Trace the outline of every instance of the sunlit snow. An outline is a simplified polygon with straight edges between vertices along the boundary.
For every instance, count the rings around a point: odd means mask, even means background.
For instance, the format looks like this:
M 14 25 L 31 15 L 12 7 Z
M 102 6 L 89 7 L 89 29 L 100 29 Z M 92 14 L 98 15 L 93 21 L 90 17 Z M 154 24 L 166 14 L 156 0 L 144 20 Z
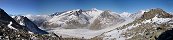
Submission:
M 9 28 L 17 30 L 17 29 L 12 26 L 11 27 L 12 23 L 11 21 L 9 25 L 8 23 L 8 26 Z

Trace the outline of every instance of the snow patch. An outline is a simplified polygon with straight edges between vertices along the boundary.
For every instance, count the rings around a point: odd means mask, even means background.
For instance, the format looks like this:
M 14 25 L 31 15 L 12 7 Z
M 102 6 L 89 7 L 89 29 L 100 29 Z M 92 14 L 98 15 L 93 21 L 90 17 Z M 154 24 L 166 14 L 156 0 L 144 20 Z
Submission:
M 165 23 L 173 19 L 169 18 L 159 18 L 158 19 L 157 14 L 154 18 L 143 21 L 142 23 L 155 23 L 160 24 Z
M 119 40 L 125 40 L 127 38 L 123 36 L 125 35 L 122 35 L 123 32 L 126 32 L 127 29 L 132 29 L 132 28 L 137 26 L 141 24 L 136 24 L 138 25 L 134 25 L 125 29 L 120 30 L 116 30 L 116 29 L 111 31 L 111 30 L 103 35 L 107 37 L 102 38 L 104 39 L 102 40 L 116 40 L 114 39 Z M 125 18 L 126 21 L 121 24 L 117 24 L 119 25 L 124 25 L 130 23 L 134 21 L 134 19 L 128 18 L 127 19 Z M 122 26 L 118 26 L 120 27 Z M 115 26 L 116 26 L 116 25 L 115 24 Z
M 129 30 L 134 28 L 142 24 L 135 24 L 137 25 L 132 24 L 134 25 L 127 27 L 129 28 L 125 28 Z
M 15 16 L 10 16 L 13 18 L 15 18 Z
M 27 31 L 29 32 L 27 33 L 34 34 L 33 32 L 29 31 Z
M 25 24 L 24 23 L 20 21 L 20 23 L 18 24 L 25 26 Z
M 102 39 L 105 40 L 116 40 L 114 39 L 119 40 L 125 40 L 125 37 L 124 37 L 120 34 L 125 31 L 123 30 L 115 30 L 110 32 L 109 32 L 104 35 L 107 36 Z
M 18 30 L 12 26 L 11 27 L 12 23 L 11 21 L 9 25 L 8 23 L 8 27 L 11 29 Z

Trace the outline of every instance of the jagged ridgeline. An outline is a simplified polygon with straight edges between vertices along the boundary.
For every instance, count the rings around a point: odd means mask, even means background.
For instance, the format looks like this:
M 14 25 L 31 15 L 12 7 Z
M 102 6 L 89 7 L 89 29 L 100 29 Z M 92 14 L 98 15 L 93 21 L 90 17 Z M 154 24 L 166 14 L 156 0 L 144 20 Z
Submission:
M 138 13 L 132 14 L 128 14 L 124 15 L 124 14 L 121 15 L 117 13 L 109 11 L 104 11 L 95 9 L 89 10 L 80 10 L 82 9 L 73 10 L 62 12 L 57 12 L 51 15 L 44 15 L 34 16 L 36 15 L 28 16 L 10 16 L 2 9 L 0 9 L 0 39 L 5 40 L 20 40 L 24 39 L 27 40 L 58 40 L 89 40 L 120 40 L 172 40 L 173 38 L 172 33 L 173 33 L 172 29 L 173 23 L 173 15 L 170 14 L 159 8 L 154 8 L 156 9 L 151 9 L 147 11 L 142 11 Z M 44 27 L 42 28 L 47 30 L 46 31 L 39 28 L 37 27 Z M 49 32 L 56 32 L 54 33 L 47 33 Z
M 155 8 L 157 9 L 151 9 L 149 12 L 145 12 L 142 16 L 141 18 L 144 19 L 150 19 L 156 16 L 156 14 L 158 18 L 172 18 L 173 16 L 159 8 Z
M 49 40 L 60 40 L 58 36 L 53 34 L 49 34 L 46 32 L 40 29 L 36 26 L 28 19 L 25 17 L 23 17 L 23 21 L 24 25 L 20 25 L 17 21 L 16 23 L 16 20 L 15 20 L 11 17 L 2 9 L 0 9 L 0 39 L 3 40 L 24 40 L 22 39 L 27 40 L 35 40 L 33 39 L 42 40 L 46 40 L 44 39 Z M 32 25 L 34 26 L 28 26 L 28 23 Z
M 51 15 L 46 15 L 48 16 L 43 15 L 35 16 L 26 16 L 30 19 L 35 23 L 39 25 L 39 27 L 42 27 L 46 29 L 51 29 L 47 31 L 54 32 L 58 35 L 60 35 L 65 38 L 71 38 L 86 39 L 103 40 L 138 40 L 157 40 L 171 39 L 172 35 L 170 34 L 168 34 L 172 32 L 172 30 L 169 30 L 173 28 L 172 26 L 173 22 L 173 15 L 170 14 L 163 10 L 159 8 L 153 8 L 155 9 L 143 10 L 142 10 L 136 13 L 132 14 L 129 13 L 125 14 L 121 14 L 114 12 L 113 12 L 106 10 L 90 9 L 92 10 L 83 10 L 79 9 L 66 11 L 62 12 L 57 12 Z M 13 17 L 16 18 L 17 20 L 17 17 Z M 20 23 L 20 22 L 21 21 L 17 22 Z M 166 38 L 167 37 L 169 38 Z
M 166 12 L 159 8 L 155 8 L 157 9 L 152 9 L 147 12 L 143 12 L 145 13 L 139 18 L 132 22 L 128 24 L 123 26 L 124 27 L 116 28 L 119 30 L 126 29 L 127 28 L 131 28 L 126 30 L 128 31 L 125 32 L 121 34 L 128 38 L 128 40 L 172 40 L 173 39 L 172 32 L 173 34 L 172 28 L 172 24 L 173 20 L 172 19 L 173 15 L 170 14 Z

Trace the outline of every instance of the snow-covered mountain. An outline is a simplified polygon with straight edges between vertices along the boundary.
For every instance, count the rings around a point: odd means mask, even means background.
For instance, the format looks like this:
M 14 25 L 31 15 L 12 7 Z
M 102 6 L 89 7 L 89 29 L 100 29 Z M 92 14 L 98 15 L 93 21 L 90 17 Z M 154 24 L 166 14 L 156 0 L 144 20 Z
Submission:
M 37 31 L 41 29 L 37 29 L 39 28 L 37 27 L 32 26 L 34 25 L 30 20 L 25 17 L 20 16 L 22 17 L 17 17 L 17 19 L 15 20 L 7 14 L 4 10 L 0 8 L 0 40 L 55 40 L 53 39 L 61 40 L 59 38 L 61 37 L 58 37 L 53 34 L 48 34 L 46 31 L 46 33 L 38 31 L 40 32 Z M 23 23 L 25 24 L 23 25 L 22 23 Z M 20 21 L 16 21 L 17 20 L 18 20 Z M 22 21 L 24 22 L 20 22 Z M 22 18 L 24 19 L 21 19 Z M 52 37 L 53 36 L 55 37 Z
M 3 9 L 0 9 L 0 13 L 1 15 L 0 15 L 0 19 L 2 23 L 6 23 L 6 24 L 9 24 L 10 22 L 13 27 L 17 29 L 23 29 L 23 30 L 26 30 L 25 27 L 23 27 L 19 24 L 12 18 Z M 3 24 L 0 24 L 3 25 Z M 12 22 L 12 23 L 11 23 Z
M 119 14 L 120 16 L 125 18 L 128 17 L 129 17 L 133 14 L 126 12 L 122 12 L 124 13 Z
M 133 19 L 137 19 L 141 18 L 144 12 L 148 12 L 150 10 L 141 10 L 136 13 L 130 15 L 129 17 L 131 17 Z
M 49 15 L 30 15 L 25 16 L 27 17 L 36 24 L 38 25 L 36 26 L 42 27 L 44 29 L 51 29 L 47 31 L 49 32 L 53 32 L 58 35 L 59 35 L 64 38 L 74 38 L 83 39 L 100 40 L 148 40 L 159 39 L 160 35 L 164 32 L 172 28 L 172 24 L 173 20 L 172 18 L 173 16 L 169 13 L 168 13 L 163 10 L 159 8 L 149 9 L 145 10 L 141 10 L 135 13 L 130 13 L 126 12 L 120 13 L 113 12 L 106 10 L 99 10 L 95 8 L 94 8 L 90 10 L 86 10 L 78 9 L 61 12 L 57 12 Z M 162 35 L 161 37 L 163 37 Z
M 119 23 L 121 23 L 125 21 L 125 19 L 122 19 L 120 15 L 111 13 L 110 11 L 106 11 L 102 12 L 99 16 L 98 15 L 96 19 L 94 19 L 94 20 L 91 24 L 89 29 L 95 29 L 93 30 L 100 29 L 107 28 L 107 27 L 118 24 Z
M 161 9 L 157 8 L 155 9 L 151 9 L 147 12 L 144 12 L 142 16 L 134 21 L 128 24 L 121 27 L 115 29 L 114 31 L 106 33 L 103 35 L 101 35 L 107 37 L 107 39 L 113 39 L 109 37 L 113 37 L 117 39 L 122 39 L 122 37 L 127 40 L 161 40 L 158 38 L 160 34 L 161 34 L 165 31 L 170 29 L 172 28 L 171 24 L 172 26 L 172 20 L 173 20 L 172 18 L 173 16 L 168 13 L 167 13 Z M 117 35 L 111 35 L 108 33 L 114 33 L 118 31 L 120 33 L 116 33 L 122 35 L 118 37 L 120 38 L 118 38 L 114 37 Z
M 89 23 L 89 18 L 85 15 L 83 14 L 81 9 L 77 9 L 77 10 L 68 11 L 63 13 L 56 16 L 53 16 L 52 19 L 49 20 L 43 23 L 43 27 L 47 27 L 50 28 L 48 27 L 52 28 L 59 27 L 68 28 L 72 29 L 70 28 L 83 28 L 83 27 L 88 25 Z
M 58 14 L 58 15 L 53 16 L 52 19 L 49 20 L 44 22 L 42 25 L 43 25 L 43 27 L 53 28 L 60 27 L 70 29 L 82 28 L 93 29 L 101 29 L 109 27 L 107 26 L 115 25 L 121 23 L 125 21 L 125 19 L 124 19 L 118 14 L 116 14 L 110 11 L 105 11 L 99 10 L 95 8 L 94 8 L 90 10 L 83 10 L 79 9 L 68 11 L 63 12 L 59 13 Z
M 25 16 L 32 21 L 39 27 L 42 26 L 41 24 L 46 21 L 50 20 L 52 17 L 53 16 L 45 15 L 36 15 L 29 14 L 25 15 L 22 16 Z
M 13 19 L 18 23 L 23 26 L 26 26 L 27 29 L 36 34 L 47 34 L 49 33 L 38 28 L 38 26 L 31 21 L 26 17 L 22 16 L 12 16 Z

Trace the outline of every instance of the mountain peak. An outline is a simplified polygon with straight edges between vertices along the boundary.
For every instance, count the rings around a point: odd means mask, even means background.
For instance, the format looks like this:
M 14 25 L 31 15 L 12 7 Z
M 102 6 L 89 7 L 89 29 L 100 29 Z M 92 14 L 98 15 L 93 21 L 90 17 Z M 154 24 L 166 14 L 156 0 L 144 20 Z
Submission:
M 79 11 L 83 9 L 73 9 L 75 10 L 70 10 L 73 11 Z
M 163 9 L 159 8 L 154 8 L 149 11 L 157 11 L 164 12 Z
M 108 10 L 103 11 L 109 13 L 112 11 Z
M 10 26 L 14 26 L 13 27 L 18 29 L 22 29 L 26 31 L 25 27 L 24 27 L 19 24 L 11 17 L 2 9 L 0 9 L 1 10 L 0 13 L 0 19 L 1 21 L 0 22 L 9 22 L 7 23 L 12 22 L 12 25 Z
M 97 8 L 93 8 L 90 10 L 99 10 Z
M 105 14 L 103 15 L 108 14 L 111 13 L 109 12 L 111 11 L 107 10 L 102 13 L 100 14 Z
M 132 13 L 124 12 L 120 14 L 118 14 L 122 17 L 129 17 L 131 14 Z
M 74 13 L 79 11 L 83 11 L 80 9 L 75 9 L 73 10 L 67 11 L 64 13 Z
M 131 14 L 128 12 L 124 12 L 121 14 Z
M 107 10 L 103 12 L 99 15 L 103 17 L 107 17 L 111 16 L 111 11 Z
M 146 19 L 150 19 L 156 16 L 157 14 L 159 18 L 169 18 L 173 17 L 173 15 L 171 15 L 168 13 L 159 8 L 154 8 L 156 9 L 151 9 L 150 11 L 146 12 L 145 11 L 141 18 Z

